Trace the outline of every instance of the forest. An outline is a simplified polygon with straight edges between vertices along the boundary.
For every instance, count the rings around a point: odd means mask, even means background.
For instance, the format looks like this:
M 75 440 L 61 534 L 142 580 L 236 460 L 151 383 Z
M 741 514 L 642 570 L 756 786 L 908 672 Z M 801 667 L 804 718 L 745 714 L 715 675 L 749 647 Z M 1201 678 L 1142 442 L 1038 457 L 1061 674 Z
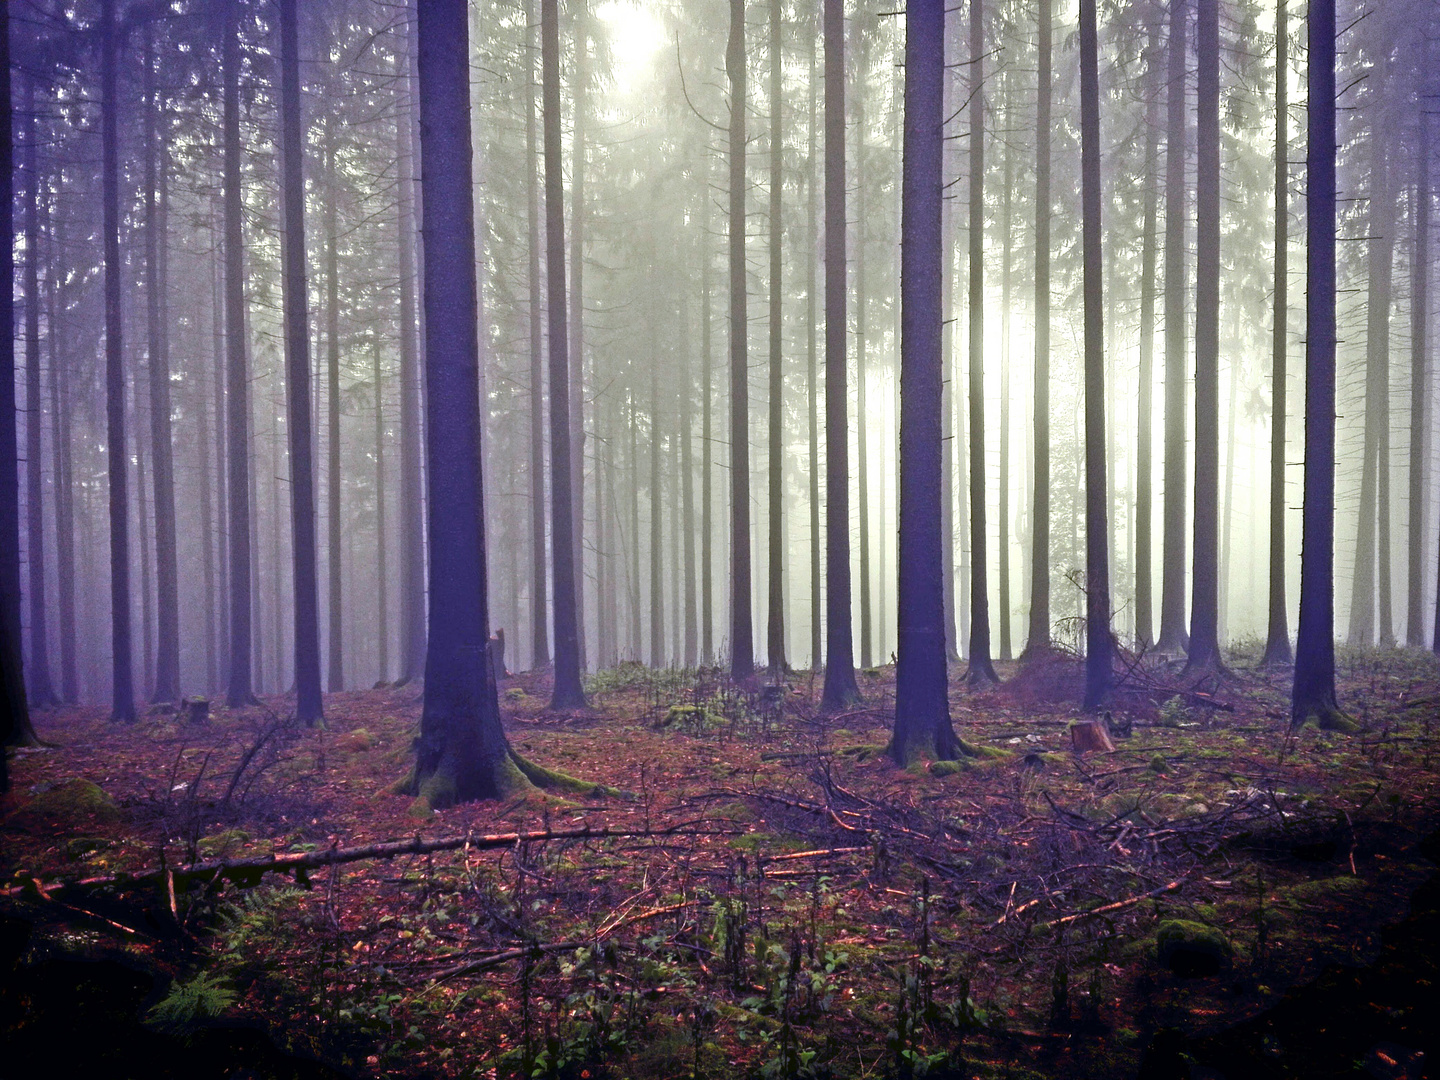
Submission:
M 1425 1077 L 1440 1054 L 1440 399 L 1433 215 L 1440 195 L 1440 5 L 1433 0 L 99 0 L 0 0 L 5 293 L 0 379 L 0 1072 L 105 1070 L 112 1076 L 843 1080 L 984 1077 Z

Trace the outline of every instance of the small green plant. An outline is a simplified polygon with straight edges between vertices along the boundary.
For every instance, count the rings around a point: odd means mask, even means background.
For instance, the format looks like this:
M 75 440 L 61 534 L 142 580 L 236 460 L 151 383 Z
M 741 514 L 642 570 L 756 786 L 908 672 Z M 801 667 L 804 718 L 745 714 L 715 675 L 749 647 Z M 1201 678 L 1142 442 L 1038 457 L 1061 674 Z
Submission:
M 194 1030 L 205 1022 L 220 1016 L 236 1003 L 236 995 L 220 974 L 202 971 L 189 980 L 173 982 L 165 997 L 153 1006 L 146 1018 L 148 1024 L 160 1030 L 172 1033 L 183 1034 Z
M 1161 707 L 1158 722 L 1161 727 L 1177 728 L 1194 723 L 1191 711 L 1186 705 L 1182 697 L 1176 695 L 1167 700 Z

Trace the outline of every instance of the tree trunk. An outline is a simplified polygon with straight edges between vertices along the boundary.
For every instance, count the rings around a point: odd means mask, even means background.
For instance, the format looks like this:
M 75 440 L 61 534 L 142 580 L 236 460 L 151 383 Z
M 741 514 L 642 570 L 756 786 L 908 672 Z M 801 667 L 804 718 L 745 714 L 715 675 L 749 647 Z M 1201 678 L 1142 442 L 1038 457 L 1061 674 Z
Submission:
M 1419 119 L 1418 168 L 1413 218 L 1415 234 L 1412 258 L 1411 323 L 1411 380 L 1409 465 L 1408 592 L 1406 643 L 1413 648 L 1424 648 L 1423 552 L 1424 516 L 1427 501 L 1424 488 L 1425 442 L 1427 367 L 1429 359 L 1430 277 L 1431 178 L 1430 167 L 1431 139 L 1429 113 L 1424 111 Z M 1435 643 L 1440 646 L 1440 634 Z
M 660 471 L 661 447 L 658 370 L 659 365 L 657 313 L 652 303 L 658 292 L 659 282 L 652 279 L 651 287 L 652 305 L 648 313 L 649 333 L 650 387 L 649 462 L 649 541 L 648 554 L 649 576 L 649 643 L 648 654 L 650 666 L 657 669 L 665 667 L 663 571 L 664 559 L 662 529 L 663 497 Z M 656 266 L 656 246 L 651 236 L 651 268 Z
M 121 317 L 121 277 L 124 272 L 119 249 L 119 202 L 117 66 L 118 34 L 115 24 L 115 0 L 103 0 L 101 7 L 102 93 L 102 162 L 103 242 L 105 275 L 106 398 L 110 542 L 112 667 L 112 721 L 133 722 L 136 718 L 133 681 L 127 463 L 125 419 L 125 393 Z
M 905 109 L 901 281 L 902 329 L 898 595 L 898 656 L 894 731 L 889 753 L 902 766 L 922 754 L 954 759 L 959 747 L 949 713 L 942 595 L 934 583 L 942 571 L 940 486 L 943 446 L 941 436 L 941 276 L 944 263 L 941 248 L 942 155 L 943 151 L 944 0 L 909 0 L 905 34 Z
M 327 122 L 325 133 L 325 171 L 328 194 L 324 201 L 324 220 L 326 252 L 326 305 L 327 495 L 328 608 L 326 685 L 331 693 L 345 690 L 344 665 L 344 644 L 345 634 L 342 565 L 342 538 L 345 530 L 342 518 L 341 431 L 338 230 L 336 207 L 339 190 L 336 162 L 335 136 L 331 124 Z
M 425 517 L 421 419 L 422 367 L 415 290 L 419 272 L 416 259 L 416 203 L 417 151 L 415 134 L 418 108 L 418 85 L 411 31 L 401 35 L 403 85 L 407 87 L 406 108 L 397 116 L 400 290 L 400 573 L 400 667 L 397 685 L 421 676 L 426 649 Z
M 239 0 L 226 0 L 223 52 L 223 197 L 224 213 L 227 443 L 226 454 L 228 498 L 230 601 L 230 648 L 227 702 L 234 709 L 254 702 L 252 675 L 251 528 L 248 439 L 249 421 L 248 361 L 245 334 L 244 262 L 240 162 L 239 95 L 240 56 L 239 29 Z
M 1287 409 L 1288 285 L 1288 146 L 1288 45 L 1287 0 L 1278 0 L 1276 19 L 1276 77 L 1275 100 L 1276 131 L 1274 187 L 1274 239 L 1272 355 L 1272 418 L 1270 479 L 1268 628 L 1262 665 L 1289 664 L 1293 658 L 1289 637 L 1285 579 L 1286 546 L 1285 539 L 1285 486 Z
M 380 333 L 377 325 L 372 341 L 373 349 L 374 420 L 375 460 L 376 551 L 377 625 L 377 681 L 386 683 L 389 669 L 389 639 L 388 552 L 386 524 L 385 455 L 384 451 L 385 433 L 382 382 Z
M 423 810 L 472 799 L 497 797 L 528 784 L 501 728 L 496 689 L 488 654 L 488 622 L 480 447 L 479 365 L 466 0 L 426 0 L 419 5 L 418 56 L 424 175 L 424 289 L 427 379 L 430 576 L 429 628 L 425 692 L 415 770 L 409 786 Z M 549 37 L 555 38 L 553 0 L 546 0 Z
M 19 495 L 15 363 L 14 293 L 10 288 L 0 300 L 0 747 L 33 741 L 23 669 L 22 644 Z M 0 270 L 6 281 L 13 281 L 14 261 L 13 172 L 13 121 L 10 79 L 0 80 L 0 181 L 0 216 L 4 230 L 0 238 Z M 0 4 L 0 61 L 9 72 L 9 7 Z M 11 789 L 6 754 L 0 750 L 0 794 Z M 107 5 L 104 10 L 113 24 L 113 12 Z M 106 85 L 113 89 L 113 69 Z M 113 65 L 113 51 L 106 52 Z
M 1034 336 L 1032 537 L 1030 603 L 1026 648 L 1021 659 L 1034 659 L 1049 653 L 1051 640 L 1050 563 L 1050 417 L 1049 394 L 1051 179 L 1050 135 L 1052 96 L 1052 0 L 1039 0 L 1038 31 L 1038 90 L 1036 151 L 1035 328 Z
M 303 168 L 305 137 L 299 69 L 297 0 L 280 0 L 282 202 L 284 223 L 282 235 L 283 302 L 285 310 L 286 348 L 287 427 L 290 470 L 295 680 L 298 719 L 308 724 L 323 718 L 319 657 L 319 631 L 312 416 L 312 401 L 304 213 L 305 206 Z M 379 376 L 377 363 L 376 382 L 378 415 Z
M 145 235 L 150 424 L 152 449 L 155 544 L 157 638 L 152 701 L 175 702 L 180 698 L 179 594 L 167 315 L 165 297 L 167 286 L 164 263 L 168 245 L 166 205 L 157 205 L 157 190 L 166 187 L 168 154 L 164 139 L 157 139 L 156 125 L 163 104 L 156 92 L 152 26 L 147 24 L 145 35 L 144 82 Z
M 1188 648 L 1185 621 L 1186 428 L 1186 318 L 1185 181 L 1186 159 L 1186 0 L 1170 0 L 1170 22 L 1168 43 L 1164 306 L 1165 328 L 1165 371 L 1161 627 L 1156 649 L 1174 655 Z
M 133 534 L 139 539 L 139 554 L 138 563 L 140 582 L 142 654 L 140 668 L 142 682 L 140 696 L 148 696 L 151 674 L 154 669 L 154 624 L 152 566 L 146 480 L 150 476 L 144 440 L 137 437 L 135 441 L 135 469 L 133 478 L 136 509 Z M 137 432 L 143 430 L 139 396 L 139 375 L 138 370 L 127 395 L 130 411 L 128 429 Z M 132 352 L 129 360 L 138 368 L 138 357 Z
M 856 89 L 853 108 L 856 137 L 855 171 L 856 179 L 856 209 L 854 234 L 856 383 L 857 516 L 859 549 L 860 667 L 870 669 L 874 664 L 872 646 L 873 636 L 871 543 L 868 452 L 869 418 L 866 390 L 868 379 L 867 365 L 869 340 L 867 318 L 868 309 L 867 246 L 866 226 L 867 222 L 865 151 L 866 114 L 865 110 L 866 78 L 869 71 L 869 27 L 858 20 L 852 25 L 858 54 L 856 65 Z
M 588 95 L 588 16 L 584 0 L 573 2 L 575 71 L 572 78 L 574 99 L 572 137 L 570 269 L 569 318 L 568 330 L 570 411 L 569 415 L 572 495 L 571 502 L 572 545 L 575 582 L 575 617 L 579 666 L 582 671 L 586 666 L 583 539 L 584 521 L 584 319 L 585 141 L 585 129 Z
M 774 675 L 788 670 L 785 646 L 784 604 L 783 489 L 784 436 L 783 420 L 782 251 L 781 239 L 782 185 L 781 161 L 783 142 L 781 119 L 782 56 L 781 43 L 782 0 L 770 0 L 769 52 L 770 74 L 769 191 L 769 319 L 768 481 L 767 666 Z
M 541 290 L 540 259 L 540 213 L 537 174 L 538 170 L 534 65 L 535 37 L 539 30 L 534 11 L 534 0 L 526 0 L 527 36 L 526 87 L 526 180 L 528 247 L 528 323 L 530 360 L 529 375 L 530 438 L 529 455 L 530 481 L 532 667 L 543 668 L 550 664 L 546 559 L 544 449 L 544 345 L 542 329 L 543 296 Z
M 30 652 L 25 684 L 30 707 L 47 708 L 58 703 L 51 679 L 45 597 L 45 554 L 42 461 L 42 429 L 44 410 L 41 401 L 39 260 L 41 248 L 39 223 L 40 185 L 37 157 L 38 131 L 34 85 L 32 79 L 25 79 L 26 134 L 25 138 L 26 178 L 25 215 L 26 256 L 24 285 L 25 301 L 25 365 L 27 556 L 29 574 Z
M 1145 161 L 1140 310 L 1135 514 L 1135 642 L 1141 651 L 1150 648 L 1154 641 L 1153 556 L 1153 358 L 1154 354 L 1157 246 L 1158 156 L 1161 80 L 1159 57 L 1162 9 L 1155 3 L 1147 15 Z
M 1001 346 L 1000 450 L 998 488 L 998 540 L 997 544 L 1000 659 L 1006 661 L 1012 660 L 1010 569 L 1010 318 L 1012 263 L 1011 236 L 1011 218 L 1013 178 L 1013 159 L 1008 142 L 1003 147 L 1005 155 L 1002 228 Z M 1007 94 L 1006 109 L 1008 118 L 1009 106 Z
M 846 373 L 846 266 L 844 33 L 842 0 L 824 0 L 822 9 L 824 44 L 825 191 L 825 316 L 826 506 L 826 660 L 821 709 L 836 712 L 861 701 L 854 673 L 854 655 L 852 635 L 848 487 L 848 431 Z
M 1082 221 L 1084 328 L 1086 543 L 1086 651 L 1084 705 L 1088 709 L 1097 709 L 1108 695 L 1112 678 L 1112 652 L 1107 518 L 1104 339 L 1101 164 L 1098 69 L 1098 37 L 1096 0 L 1081 0 L 1079 33 L 1082 148 Z
M 48 282 L 50 297 L 50 392 L 54 422 L 52 449 L 55 518 L 61 688 L 61 699 L 68 704 L 79 703 L 75 594 L 73 477 L 68 353 L 61 344 L 62 304 L 58 298 L 57 275 L 51 272 Z M 52 235 L 56 251 L 65 251 L 65 235 L 57 223 Z M 201 485 L 207 498 L 209 493 L 209 473 L 204 467 L 205 452 L 202 446 L 202 476 L 207 481 Z M 206 433 L 202 425 L 200 439 L 206 439 Z
M 816 35 L 812 28 L 809 55 L 807 146 L 807 240 L 805 264 L 806 271 L 807 395 L 810 528 L 810 611 L 811 671 L 817 671 L 823 666 L 822 619 L 820 503 L 819 381 L 817 329 L 819 314 L 816 300 L 817 280 L 816 267 L 821 257 L 818 212 L 817 128 L 816 61 Z
M 1292 730 L 1314 715 L 1323 726 L 1342 720 L 1336 698 L 1334 670 L 1334 519 L 1336 296 L 1336 42 L 1335 0 L 1310 0 L 1308 11 L 1308 109 L 1306 207 L 1307 251 L 1307 295 L 1304 487 L 1300 605 L 1291 711 Z
M 557 0 L 541 0 L 542 38 L 543 137 L 544 141 L 549 341 L 552 496 L 552 550 L 555 591 L 554 615 L 555 667 L 552 707 L 556 709 L 582 708 L 585 704 L 580 674 L 579 635 L 573 513 L 569 357 L 567 339 L 563 183 L 561 161 L 559 43 Z
M 691 361 L 691 339 L 686 291 L 682 285 L 679 301 L 680 386 L 679 397 L 680 419 L 680 451 L 681 487 L 680 498 L 683 564 L 677 560 L 677 571 L 683 566 L 684 584 L 683 645 L 682 660 L 685 668 L 694 668 L 697 662 L 698 650 L 694 528 L 694 472 L 692 442 L 692 409 L 694 389 Z M 599 487 L 597 475 L 597 497 Z
M 969 353 L 968 376 L 969 433 L 969 495 L 971 555 L 971 591 L 968 684 L 974 687 L 998 683 L 991 656 L 988 580 L 984 382 L 984 116 L 984 51 L 985 45 L 983 0 L 970 0 L 970 70 L 969 287 Z
M 730 24 L 725 65 L 730 84 L 729 163 L 730 406 L 731 556 L 731 677 L 738 681 L 750 678 L 754 671 L 751 594 L 751 542 L 748 377 L 748 328 L 745 251 L 746 111 L 745 0 L 730 0 Z
M 231 651 L 231 582 L 229 566 L 227 440 L 228 436 L 228 409 L 226 395 L 228 373 L 225 315 L 226 295 L 223 280 L 225 257 L 223 249 L 223 215 L 219 206 L 214 206 L 211 215 L 212 233 L 216 238 L 217 257 L 212 259 L 212 322 L 215 473 L 218 570 L 217 638 L 218 680 L 211 689 L 218 692 L 222 684 L 228 688 Z
M 709 233 L 709 181 L 707 164 L 701 202 L 704 207 L 701 217 L 706 226 L 701 232 L 701 345 L 702 367 L 700 395 L 702 413 L 701 470 L 701 662 L 707 666 L 715 661 L 713 633 L 715 623 L 713 598 L 712 437 L 713 392 L 712 386 L 711 254 L 706 243 Z

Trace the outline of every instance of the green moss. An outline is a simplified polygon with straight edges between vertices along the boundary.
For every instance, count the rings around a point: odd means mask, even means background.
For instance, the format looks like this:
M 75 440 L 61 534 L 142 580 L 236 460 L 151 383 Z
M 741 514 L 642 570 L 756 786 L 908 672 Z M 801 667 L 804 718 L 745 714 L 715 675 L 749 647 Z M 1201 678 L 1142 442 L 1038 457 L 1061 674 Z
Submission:
M 80 860 L 104 850 L 112 845 L 108 839 L 97 837 L 76 837 L 66 842 L 66 855 L 73 860 Z
M 968 762 L 939 760 L 929 764 L 929 771 L 933 776 L 942 777 L 955 775 L 967 771 L 970 766 Z
M 1166 774 L 1169 770 L 1169 766 L 1165 757 L 1159 753 L 1152 756 L 1148 765 L 1149 770 L 1158 774 Z
M 362 727 L 354 729 L 339 736 L 336 743 L 338 749 L 349 752 L 356 752 L 368 750 L 374 745 L 374 738 L 368 730 Z
M 973 743 L 960 738 L 959 743 L 960 752 L 970 758 L 984 761 L 1001 762 L 1011 760 L 1016 756 L 1014 752 L 991 746 Z
M 119 807 L 115 800 L 94 783 L 86 780 L 74 779 L 37 795 L 29 805 L 30 811 L 49 817 L 71 819 L 88 816 L 100 821 L 118 821 L 122 815 Z
M 883 744 L 856 744 L 840 748 L 837 752 L 840 756 L 852 757 L 858 762 L 862 762 L 886 752 L 887 746 Z
M 197 852 L 207 858 L 223 857 L 233 849 L 242 846 L 251 839 L 250 834 L 242 829 L 235 828 L 202 838 L 197 842 Z
M 687 704 L 678 704 L 670 707 L 658 726 L 660 730 L 681 730 L 697 734 L 717 730 L 725 725 L 724 718 L 699 705 Z
M 1215 974 L 1227 963 L 1234 953 L 1229 941 L 1220 930 L 1197 921 L 1178 919 L 1171 919 L 1160 922 L 1155 934 L 1157 960 L 1166 967 L 1181 976 L 1201 976 Z
M 1322 906 L 1326 901 L 1340 902 L 1358 896 L 1366 890 L 1365 882 L 1359 877 L 1344 875 L 1304 882 L 1277 891 L 1277 900 L 1291 909 Z
M 519 701 L 523 700 L 528 696 L 525 690 L 520 687 L 511 687 L 506 689 L 505 694 L 506 699 L 510 701 Z
M 579 779 L 555 770 L 551 770 L 535 764 L 512 750 L 508 754 L 509 763 L 523 779 L 538 788 L 549 790 L 556 790 L 594 797 L 623 795 L 620 790 L 603 784 Z

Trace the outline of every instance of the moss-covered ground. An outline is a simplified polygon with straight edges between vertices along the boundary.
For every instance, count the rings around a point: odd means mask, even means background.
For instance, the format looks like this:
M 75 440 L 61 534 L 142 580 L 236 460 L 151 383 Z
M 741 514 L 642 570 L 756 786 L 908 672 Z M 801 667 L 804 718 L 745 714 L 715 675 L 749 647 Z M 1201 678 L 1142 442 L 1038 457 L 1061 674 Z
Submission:
M 190 726 L 172 712 L 114 726 L 98 708 L 38 713 L 37 730 L 53 747 L 14 752 L 15 790 L 0 803 L 1 977 L 8 986 L 50 985 L 55 964 L 88 959 L 142 973 L 120 1010 L 149 1038 L 202 1040 L 217 1024 L 254 1023 L 285 1054 L 358 1076 L 633 1077 L 1112 1076 L 1204 1074 L 1337 1075 L 1406 1075 L 1429 1047 L 1437 958 L 1427 898 L 1440 819 L 1440 667 L 1430 655 L 1398 651 L 1342 652 L 1341 701 L 1359 732 L 1286 731 L 1288 672 L 1258 670 L 1242 650 L 1228 680 L 1193 688 L 1160 664 L 1130 671 L 1111 706 L 1117 750 L 1075 756 L 1066 725 L 1078 715 L 1079 666 L 1058 657 L 1026 672 L 1001 664 L 1002 686 L 975 694 L 952 672 L 954 726 L 975 755 L 898 770 L 882 753 L 893 716 L 893 668 L 861 677 L 867 704 L 839 716 L 817 716 L 820 678 L 794 674 L 782 688 L 732 686 L 717 670 L 652 672 L 632 665 L 591 678 L 589 711 L 551 714 L 544 675 L 508 678 L 500 696 L 511 743 L 529 761 L 602 787 L 455 806 L 418 822 L 393 785 L 409 766 L 419 718 L 420 686 L 327 696 L 324 727 L 287 726 L 285 699 Z M 407 839 L 589 826 L 636 834 L 347 864 L 330 872 L 170 895 L 115 887 L 42 891 L 37 885 L 153 867 Z M 76 1007 L 64 994 L 0 992 L 0 1040 L 23 1050 L 48 1029 L 48 1010 Z M 1339 1039 L 1317 1058 L 1303 1018 Z

